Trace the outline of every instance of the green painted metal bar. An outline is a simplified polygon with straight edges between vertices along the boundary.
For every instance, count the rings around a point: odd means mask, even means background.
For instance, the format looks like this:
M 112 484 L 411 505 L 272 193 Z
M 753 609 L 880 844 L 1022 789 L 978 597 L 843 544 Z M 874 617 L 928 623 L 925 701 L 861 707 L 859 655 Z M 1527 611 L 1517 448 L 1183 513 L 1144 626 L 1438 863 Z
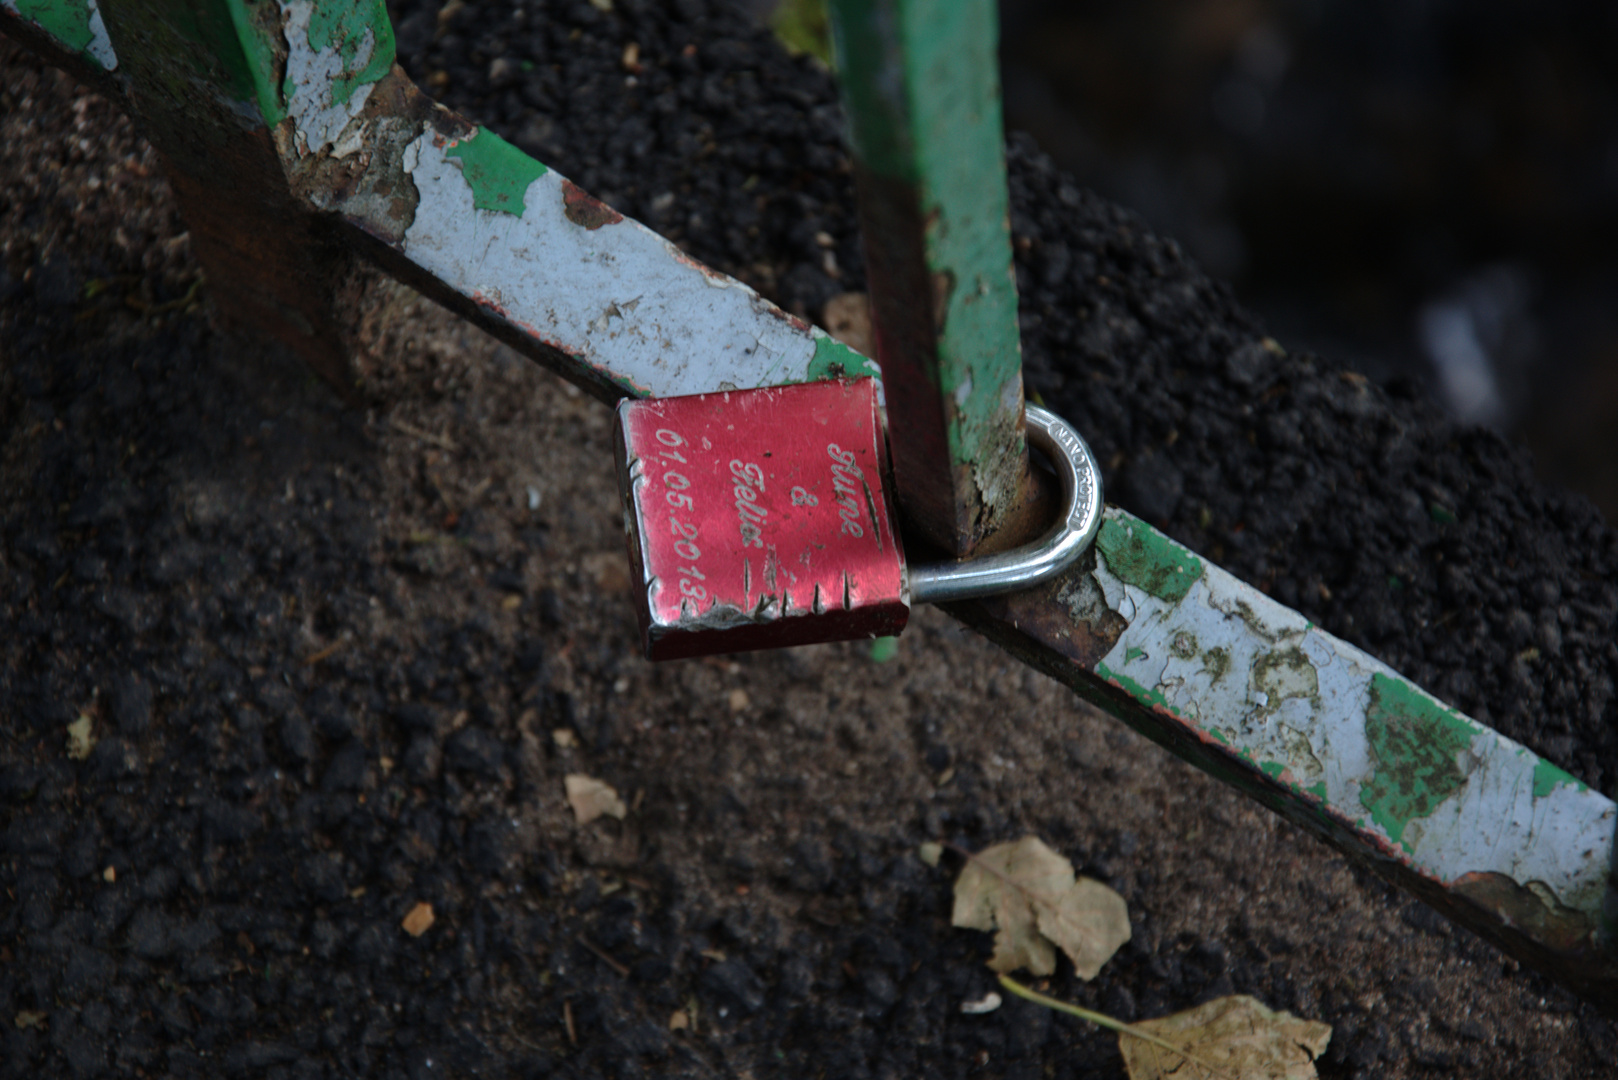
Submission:
M 1019 594 L 951 606 L 950 611 L 1022 660 L 1058 679 L 1166 748 L 1347 852 L 1389 880 L 1612 1013 L 1618 1014 L 1618 864 L 1615 860 L 1618 806 L 1562 770 L 1428 694 L 1409 680 L 1122 511 L 1109 508 L 1092 554 L 1053 582 Z
M 83 84 L 116 100 L 123 98 L 122 82 L 117 73 L 117 58 L 106 32 L 105 22 L 94 0 L 0 0 L 0 32 L 12 38 Z
M 854 154 L 866 265 L 889 420 L 897 494 L 909 528 L 955 554 L 966 554 L 1010 520 L 1028 493 L 1029 477 L 1023 434 L 1021 356 L 1011 249 L 996 50 L 997 26 L 995 0 L 830 0 L 833 39 Z
M 275 4 L 257 0 L 99 0 L 95 15 L 103 21 L 116 64 L 116 81 L 126 106 L 160 156 L 208 279 L 216 308 L 228 322 L 275 335 L 298 350 L 314 368 L 350 397 L 356 389 L 349 352 L 347 320 L 339 313 L 339 301 L 356 265 L 351 251 L 316 222 L 288 183 L 272 128 L 285 117 L 281 102 L 281 11 Z M 372 51 L 384 73 L 392 61 L 391 29 Z M 371 19 L 386 28 L 386 14 L 379 1 L 369 5 Z

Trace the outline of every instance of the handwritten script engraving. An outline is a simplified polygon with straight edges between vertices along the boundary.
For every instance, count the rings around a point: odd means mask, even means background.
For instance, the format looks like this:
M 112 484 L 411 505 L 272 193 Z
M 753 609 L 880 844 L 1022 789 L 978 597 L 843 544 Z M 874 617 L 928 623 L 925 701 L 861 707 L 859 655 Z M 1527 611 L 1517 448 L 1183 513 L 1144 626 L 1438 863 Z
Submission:
M 859 491 L 855 484 L 864 485 L 863 473 L 857 463 L 855 452 L 841 449 L 836 443 L 827 446 L 828 454 L 833 461 L 832 474 L 833 487 L 843 534 L 857 538 L 864 536 L 864 529 L 860 522 L 861 517 Z

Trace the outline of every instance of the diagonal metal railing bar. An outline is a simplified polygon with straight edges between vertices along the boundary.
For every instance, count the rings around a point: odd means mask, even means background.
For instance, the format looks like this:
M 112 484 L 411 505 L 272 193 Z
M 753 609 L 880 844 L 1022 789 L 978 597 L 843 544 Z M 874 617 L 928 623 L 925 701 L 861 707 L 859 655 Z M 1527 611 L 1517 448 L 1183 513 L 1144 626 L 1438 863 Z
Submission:
M 1380 875 L 1611 1011 L 1618 1007 L 1618 968 L 1611 946 L 1618 901 L 1614 878 L 1618 805 L 1525 748 L 1438 700 L 1404 677 L 1121 510 L 1108 509 L 1092 555 L 1056 581 L 1022 593 L 949 607 L 949 611 L 1024 661 L 1053 676 L 1163 746 L 1371 866 Z
M 1180 756 L 1256 798 L 1607 1010 L 1618 1014 L 1618 888 L 1614 882 L 1615 804 L 1536 755 L 1443 704 L 1406 679 L 1127 514 L 1110 510 L 1092 555 L 1056 581 L 1020 594 L 952 606 L 953 613 L 1022 659 L 1057 678 Z M 273 142 L 266 207 L 284 206 L 604 398 L 783 383 L 872 370 L 871 363 L 628 221 L 485 130 L 429 102 L 391 62 L 391 39 L 380 4 L 197 0 L 225 5 L 241 62 L 229 78 L 186 80 L 213 97 L 193 113 L 223 146 L 233 135 Z M 118 100 L 144 122 L 140 64 L 122 62 L 119 25 L 134 26 L 130 41 L 154 40 L 151 21 L 107 19 L 110 48 L 84 36 L 97 10 L 81 0 L 0 0 L 0 28 Z M 183 17 L 189 9 L 138 0 L 100 0 L 158 20 Z M 700 284 L 684 309 L 657 309 L 648 290 Z M 567 277 L 588 264 L 608 264 L 614 272 L 592 279 L 593 296 L 569 290 Z M 166 160 L 184 162 L 172 131 L 146 128 Z

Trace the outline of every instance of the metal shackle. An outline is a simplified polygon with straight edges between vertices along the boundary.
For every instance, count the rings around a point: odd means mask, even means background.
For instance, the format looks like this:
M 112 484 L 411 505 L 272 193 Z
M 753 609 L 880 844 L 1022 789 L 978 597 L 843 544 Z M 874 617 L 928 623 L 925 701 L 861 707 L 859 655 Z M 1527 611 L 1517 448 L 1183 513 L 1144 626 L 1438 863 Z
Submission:
M 1099 528 L 1103 503 L 1101 475 L 1090 448 L 1069 423 L 1047 410 L 1031 404 L 1025 408 L 1028 443 L 1042 450 L 1057 474 L 1066 509 L 1059 521 L 1039 540 L 1006 552 L 960 562 L 908 567 L 908 583 L 911 603 L 943 603 L 1023 590 L 1044 582 L 1064 571 L 1090 546 Z

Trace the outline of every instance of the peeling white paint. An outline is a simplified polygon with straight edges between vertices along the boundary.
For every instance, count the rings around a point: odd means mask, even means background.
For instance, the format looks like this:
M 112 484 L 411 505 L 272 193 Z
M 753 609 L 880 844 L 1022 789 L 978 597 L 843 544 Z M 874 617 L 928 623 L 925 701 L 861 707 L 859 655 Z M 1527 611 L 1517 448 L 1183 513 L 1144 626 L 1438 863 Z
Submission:
M 109 72 L 116 70 L 118 62 L 96 0 L 87 0 L 88 26 L 92 36 L 90 41 L 82 50 L 102 69 Z M 50 36 L 50 31 L 35 20 L 23 15 L 16 0 L 0 0 L 0 8 L 19 18 L 25 18 Z M 52 39 L 63 49 L 72 52 L 71 48 L 52 35 Z
M 1498 873 L 1541 892 L 1548 890 L 1564 906 L 1593 917 L 1599 915 L 1612 859 L 1618 808 L 1597 791 L 1566 782 L 1535 798 L 1536 756 L 1518 744 L 1463 716 L 1474 734 L 1456 764 L 1466 780 L 1428 813 L 1405 824 L 1402 844 L 1394 843 L 1360 800 L 1379 767 L 1366 727 L 1373 675 L 1411 683 L 1367 654 L 1315 628 L 1303 618 L 1210 563 L 1182 599 L 1171 603 L 1114 576 L 1102 555 L 1094 573 L 1109 606 L 1130 622 L 1102 663 L 1109 673 L 1161 694 L 1172 711 L 1193 728 L 1224 743 L 1258 767 L 1277 762 L 1284 768 L 1279 778 L 1303 794 L 1313 787 L 1332 811 L 1365 835 L 1380 838 L 1419 872 L 1448 886 L 1473 873 Z M 1141 527 L 1135 520 L 1110 509 L 1107 516 L 1121 526 Z
M 89 23 L 92 39 L 85 50 L 103 70 L 110 72 L 116 70 L 118 65 L 117 58 L 108 34 L 97 0 L 88 0 Z
M 285 22 L 285 37 L 288 45 L 287 78 L 293 87 L 284 104 L 294 122 L 300 154 L 319 153 L 326 145 L 339 143 L 347 126 L 364 106 L 374 84 L 364 83 L 357 85 L 346 102 L 335 102 L 332 91 L 334 81 L 366 67 L 375 48 L 375 35 L 367 26 L 353 59 L 346 63 L 337 49 L 329 48 L 318 52 L 309 45 L 309 26 L 314 7 L 312 0 L 283 0 L 281 5 Z
M 403 163 L 419 194 L 419 203 L 403 244 L 403 254 L 450 287 L 487 305 L 520 329 L 559 348 L 619 383 L 655 397 L 709 392 L 727 383 L 742 389 L 805 380 L 822 331 L 797 325 L 743 284 L 702 267 L 664 239 L 631 218 L 587 230 L 565 217 L 563 177 L 552 169 L 532 182 L 525 193 L 522 216 L 477 208 L 459 162 L 446 157 L 443 137 L 428 131 L 408 146 Z

